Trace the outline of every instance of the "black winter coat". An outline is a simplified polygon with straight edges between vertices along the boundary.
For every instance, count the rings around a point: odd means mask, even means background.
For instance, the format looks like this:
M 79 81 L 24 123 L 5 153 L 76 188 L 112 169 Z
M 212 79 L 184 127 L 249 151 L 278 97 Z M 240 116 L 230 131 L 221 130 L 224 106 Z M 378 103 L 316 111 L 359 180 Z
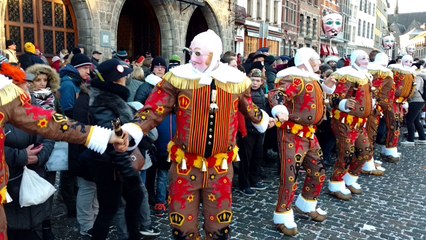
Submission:
M 261 109 L 268 112 L 266 109 L 268 104 L 267 100 L 265 96 L 265 92 L 263 88 L 261 86 L 259 89 L 255 90 L 252 89 L 251 92 L 252 101 Z M 256 134 L 260 134 L 257 129 L 253 126 L 252 122 L 246 118 L 246 128 L 248 133 Z
M 158 77 L 153 74 L 151 74 L 146 77 L 145 82 L 144 84 L 140 85 L 136 92 L 134 99 L 134 101 L 137 101 L 145 105 L 145 103 L 147 99 L 150 95 L 155 86 L 161 81 L 161 78 Z
M 24 54 L 19 57 L 19 61 L 21 65 L 21 67 L 25 70 L 30 66 L 34 65 L 35 64 L 45 64 L 42 59 L 37 56 L 36 55 L 31 53 L 25 52 Z
M 46 171 L 45 165 L 49 158 L 54 146 L 54 141 L 42 138 L 41 136 L 31 135 L 9 124 L 6 124 L 5 129 L 6 136 L 5 145 L 5 156 L 9 169 L 9 181 L 7 186 L 9 194 L 13 200 L 12 202 L 5 204 L 5 209 L 9 228 L 18 229 L 32 229 L 40 227 L 42 222 L 50 216 L 53 196 L 50 199 L 43 203 L 38 205 L 21 208 L 19 202 L 19 193 L 22 177 L 23 169 L 27 164 L 27 154 L 26 149 L 29 145 L 37 143 L 43 144 L 43 149 L 38 155 L 38 164 L 34 165 L 28 165 L 27 167 L 37 172 L 42 177 L 54 184 L 54 177 L 52 178 L 50 174 L 52 173 Z
M 100 83 L 99 80 L 93 80 L 91 84 L 92 88 L 91 89 L 89 105 L 89 110 L 93 124 L 107 128 L 112 129 L 112 125 L 111 121 L 120 118 L 122 124 L 128 123 L 132 120 L 134 115 L 131 109 L 126 102 L 129 95 L 129 90 L 124 86 L 108 82 L 109 83 Z M 93 159 L 97 161 L 106 161 L 114 163 L 117 170 L 124 178 L 128 178 L 139 177 L 139 173 L 134 170 L 131 165 L 130 153 L 119 153 L 115 151 L 112 145 L 109 145 L 105 153 L 103 155 L 92 152 Z

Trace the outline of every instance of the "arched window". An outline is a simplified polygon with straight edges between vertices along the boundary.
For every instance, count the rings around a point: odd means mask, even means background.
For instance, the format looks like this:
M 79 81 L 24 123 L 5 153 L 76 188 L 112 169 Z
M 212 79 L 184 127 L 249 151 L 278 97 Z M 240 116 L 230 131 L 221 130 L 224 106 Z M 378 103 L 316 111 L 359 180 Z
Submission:
M 77 35 L 75 17 L 69 0 L 7 0 L 5 24 L 6 39 L 11 39 L 15 41 L 17 45 L 17 53 L 23 52 L 23 46 L 25 42 L 31 42 L 40 47 L 40 49 L 46 56 L 50 57 L 54 55 L 64 48 L 71 49 L 75 47 L 78 39 Z

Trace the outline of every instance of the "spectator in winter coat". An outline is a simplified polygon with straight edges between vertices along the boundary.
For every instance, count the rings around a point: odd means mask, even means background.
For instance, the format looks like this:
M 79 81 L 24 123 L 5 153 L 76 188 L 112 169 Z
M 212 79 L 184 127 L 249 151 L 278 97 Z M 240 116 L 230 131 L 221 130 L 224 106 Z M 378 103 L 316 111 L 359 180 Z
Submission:
M 3 52 L 5 57 L 7 58 L 9 63 L 13 63 L 17 64 L 19 62 L 16 53 L 16 43 L 12 40 L 7 40 L 6 43 L 6 48 Z
M 76 100 L 80 91 L 80 86 L 82 83 L 90 80 L 90 72 L 92 64 L 90 59 L 85 55 L 80 53 L 73 56 L 70 64 L 65 67 L 60 71 L 61 83 L 61 88 L 59 89 L 61 98 L 60 97 L 60 102 L 65 115 L 72 117 L 72 110 L 74 106 Z
M 45 64 L 42 59 L 39 58 L 36 54 L 36 48 L 33 43 L 29 42 L 26 42 L 24 46 L 24 54 L 23 54 L 19 57 L 19 61 L 21 65 L 21 67 L 25 70 L 30 66 L 31 66 L 38 63 L 39 64 Z

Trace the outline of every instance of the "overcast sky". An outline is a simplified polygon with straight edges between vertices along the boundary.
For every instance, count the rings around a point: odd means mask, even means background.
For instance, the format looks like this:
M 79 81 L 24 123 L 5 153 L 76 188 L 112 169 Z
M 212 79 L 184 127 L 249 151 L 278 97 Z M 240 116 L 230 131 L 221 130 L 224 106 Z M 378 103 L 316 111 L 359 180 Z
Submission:
M 399 13 L 419 12 L 426 12 L 426 4 L 426 0 L 398 0 L 399 6 Z M 390 8 L 388 12 L 388 14 L 393 14 L 394 12 L 396 1 L 397 0 L 388 0 L 390 4 Z M 425 14 L 425 20 L 426 18 L 426 13 Z

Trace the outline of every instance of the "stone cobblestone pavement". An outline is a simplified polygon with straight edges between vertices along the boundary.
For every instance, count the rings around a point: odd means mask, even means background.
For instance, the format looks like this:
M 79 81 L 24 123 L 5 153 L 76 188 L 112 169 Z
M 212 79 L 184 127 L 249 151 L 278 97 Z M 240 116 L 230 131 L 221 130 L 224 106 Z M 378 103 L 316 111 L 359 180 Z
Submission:
M 419 146 L 399 148 L 403 155 L 402 160 L 398 164 L 384 163 L 386 170 L 385 176 L 379 177 L 363 175 L 359 180 L 365 194 L 354 196 L 352 200 L 348 202 L 340 201 L 327 194 L 328 190 L 324 187 L 319 203 L 320 207 L 328 212 L 328 219 L 320 224 L 312 221 L 302 215 L 294 214 L 300 233 L 293 239 L 426 239 L 426 146 Z M 234 219 L 231 227 L 232 239 L 247 240 L 269 240 L 289 238 L 276 231 L 272 220 L 272 216 L 277 198 L 278 180 L 277 170 L 273 168 L 266 168 L 268 172 L 268 178 L 263 181 L 267 189 L 259 192 L 255 197 L 247 198 L 234 188 L 233 195 L 233 201 Z M 54 218 L 54 233 L 57 239 L 85 239 L 79 235 L 75 219 L 68 219 L 63 214 Z M 168 219 L 151 216 L 155 226 L 161 231 L 161 236 L 154 239 L 171 239 Z M 112 229 L 109 239 L 114 240 L 118 238 L 116 231 Z M 55 210 L 58 214 L 63 206 L 57 205 Z M 328 168 L 327 172 L 329 177 L 331 169 Z M 299 178 L 304 179 L 303 172 Z M 380 158 L 376 153 L 376 160 Z

